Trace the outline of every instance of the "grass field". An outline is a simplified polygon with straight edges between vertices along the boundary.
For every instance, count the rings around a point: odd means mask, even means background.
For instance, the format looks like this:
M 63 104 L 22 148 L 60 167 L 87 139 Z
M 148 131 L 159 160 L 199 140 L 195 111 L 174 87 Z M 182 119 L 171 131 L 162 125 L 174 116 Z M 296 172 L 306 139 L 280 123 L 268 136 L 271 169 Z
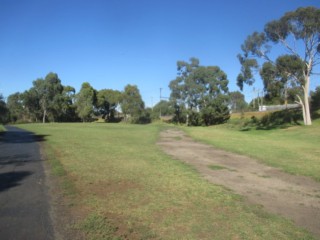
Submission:
M 88 239 L 313 239 L 310 235 L 282 218 L 265 213 L 258 207 L 248 207 L 240 197 L 221 187 L 213 185 L 202 179 L 196 171 L 190 167 L 163 154 L 155 144 L 160 130 L 167 126 L 154 124 L 150 125 L 96 124 L 82 124 L 32 124 L 20 126 L 37 134 L 46 135 L 44 146 L 56 174 L 66 178 L 66 195 L 71 194 L 73 199 L 72 210 L 81 212 L 82 220 L 74 226 L 86 232 Z M 242 136 L 248 139 L 257 138 L 260 143 L 264 143 L 266 137 L 277 133 L 267 132 L 239 132 L 227 131 L 222 128 L 188 128 L 189 133 L 204 140 L 226 137 L 235 139 Z M 294 134 L 303 136 L 303 129 Z
M 309 176 L 320 182 L 320 120 L 315 120 L 312 126 L 294 126 L 286 129 L 266 130 L 259 130 L 241 131 L 237 128 L 227 127 L 229 125 L 222 125 L 206 128 L 183 128 L 189 135 L 196 139 L 213 145 L 219 148 L 249 156 L 260 160 L 266 164 L 280 168 L 287 172 L 293 174 Z

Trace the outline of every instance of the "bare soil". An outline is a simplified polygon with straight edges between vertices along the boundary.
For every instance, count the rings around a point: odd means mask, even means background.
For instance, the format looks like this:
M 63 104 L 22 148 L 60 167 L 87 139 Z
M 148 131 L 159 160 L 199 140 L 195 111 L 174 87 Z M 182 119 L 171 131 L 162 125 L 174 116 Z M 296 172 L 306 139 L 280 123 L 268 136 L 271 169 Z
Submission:
M 169 129 L 161 132 L 158 144 L 164 151 L 175 159 L 185 162 L 195 167 L 205 179 L 215 184 L 222 185 L 238 194 L 242 195 L 251 204 L 255 204 L 263 206 L 268 212 L 281 215 L 291 220 L 297 225 L 303 227 L 320 239 L 320 183 L 313 180 L 307 177 L 290 175 L 276 168 L 265 165 L 249 157 L 235 154 L 217 149 L 211 146 L 202 143 L 196 142 L 186 135 L 181 131 L 174 129 Z

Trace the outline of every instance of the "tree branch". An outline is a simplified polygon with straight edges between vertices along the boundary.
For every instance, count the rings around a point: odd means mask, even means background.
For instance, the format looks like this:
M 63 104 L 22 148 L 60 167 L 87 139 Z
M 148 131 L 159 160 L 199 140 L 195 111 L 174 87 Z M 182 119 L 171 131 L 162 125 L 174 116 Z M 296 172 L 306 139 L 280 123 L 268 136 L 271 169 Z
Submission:
M 299 57 L 299 56 L 295 50 L 291 47 L 290 46 L 285 40 L 284 38 L 283 40 L 283 38 L 279 36 L 279 39 L 280 41 L 289 51 L 290 52 L 294 55 L 298 57 Z

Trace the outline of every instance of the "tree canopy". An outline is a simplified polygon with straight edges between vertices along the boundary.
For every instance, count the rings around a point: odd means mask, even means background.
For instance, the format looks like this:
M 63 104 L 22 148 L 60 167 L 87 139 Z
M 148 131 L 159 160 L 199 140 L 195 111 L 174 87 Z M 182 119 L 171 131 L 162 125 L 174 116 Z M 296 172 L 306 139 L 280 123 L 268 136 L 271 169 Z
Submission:
M 320 62 L 320 10 L 314 7 L 307 7 L 298 9 L 287 13 L 278 20 L 272 21 L 266 24 L 263 32 L 255 32 L 247 37 L 244 43 L 241 46 L 242 54 L 237 55 L 241 65 L 241 72 L 238 76 L 237 83 L 241 90 L 245 84 L 252 85 L 255 80 L 253 70 L 257 70 L 259 67 L 258 59 L 269 63 L 269 65 L 265 65 L 262 72 L 264 80 L 270 83 L 272 78 L 288 83 L 288 80 L 301 87 L 303 95 L 296 94 L 297 102 L 301 105 L 304 118 L 304 123 L 311 126 L 311 119 L 309 103 L 310 76 L 315 73 L 315 68 Z M 290 53 L 279 57 L 275 60 L 269 56 L 273 45 L 277 45 L 282 46 L 283 52 Z M 271 66 L 275 67 L 272 70 Z
M 121 92 L 116 90 L 108 89 L 102 89 L 97 92 L 97 103 L 96 105 L 98 113 L 102 115 L 102 118 L 109 122 L 111 122 L 115 121 L 115 116 L 116 110 L 121 100 Z
M 129 85 L 126 85 L 123 92 L 122 93 L 120 107 L 121 105 L 122 112 L 124 115 L 125 122 L 130 120 L 133 123 L 148 123 L 152 120 L 151 119 L 149 115 L 145 110 L 145 105 L 140 94 L 140 92 L 137 86 L 128 84 Z
M 177 67 L 178 73 L 176 79 L 171 81 L 169 86 L 171 90 L 170 100 L 175 107 L 179 119 L 181 119 L 182 109 L 186 109 L 186 125 L 210 125 L 225 122 L 229 117 L 229 110 L 227 106 L 228 81 L 227 76 L 218 66 L 200 66 L 199 60 L 195 58 L 191 58 L 190 63 L 183 61 L 177 61 Z
M 94 112 L 94 106 L 96 102 L 96 93 L 92 86 L 87 82 L 84 82 L 81 87 L 79 93 L 75 96 L 75 100 L 76 112 L 83 122 L 91 120 L 92 116 Z

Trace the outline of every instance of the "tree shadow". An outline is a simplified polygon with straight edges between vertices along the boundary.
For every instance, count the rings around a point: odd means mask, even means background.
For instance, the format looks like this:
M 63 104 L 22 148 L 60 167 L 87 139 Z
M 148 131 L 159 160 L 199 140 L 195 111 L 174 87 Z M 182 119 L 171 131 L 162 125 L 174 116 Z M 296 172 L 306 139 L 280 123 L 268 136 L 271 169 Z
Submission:
M 0 173 L 0 192 L 5 191 L 11 188 L 21 185 L 21 181 L 27 177 L 33 174 L 32 172 L 28 171 L 16 171 L 18 172 L 14 172 Z
M 40 159 L 36 160 L 30 160 L 30 159 L 32 156 L 28 154 L 12 154 L 14 155 L 4 156 L 0 156 L 0 168 L 6 166 L 12 165 L 17 166 L 23 166 L 27 163 L 37 162 L 44 161 Z
M 251 128 L 255 128 L 257 130 L 267 130 L 282 129 L 286 129 L 293 126 L 298 126 L 302 124 L 298 121 L 302 121 L 301 110 L 299 109 L 287 109 L 281 111 L 271 112 L 265 115 L 260 119 L 257 119 L 257 118 L 253 116 L 249 122 L 240 130 L 243 131 L 247 131 L 251 129 Z
M 34 133 L 26 131 L 27 130 L 20 129 L 16 127 L 8 126 L 6 126 L 7 130 L 8 131 L 0 132 L 0 142 L 5 143 L 24 143 L 41 142 L 46 141 L 46 137 L 50 135 L 38 135 Z

